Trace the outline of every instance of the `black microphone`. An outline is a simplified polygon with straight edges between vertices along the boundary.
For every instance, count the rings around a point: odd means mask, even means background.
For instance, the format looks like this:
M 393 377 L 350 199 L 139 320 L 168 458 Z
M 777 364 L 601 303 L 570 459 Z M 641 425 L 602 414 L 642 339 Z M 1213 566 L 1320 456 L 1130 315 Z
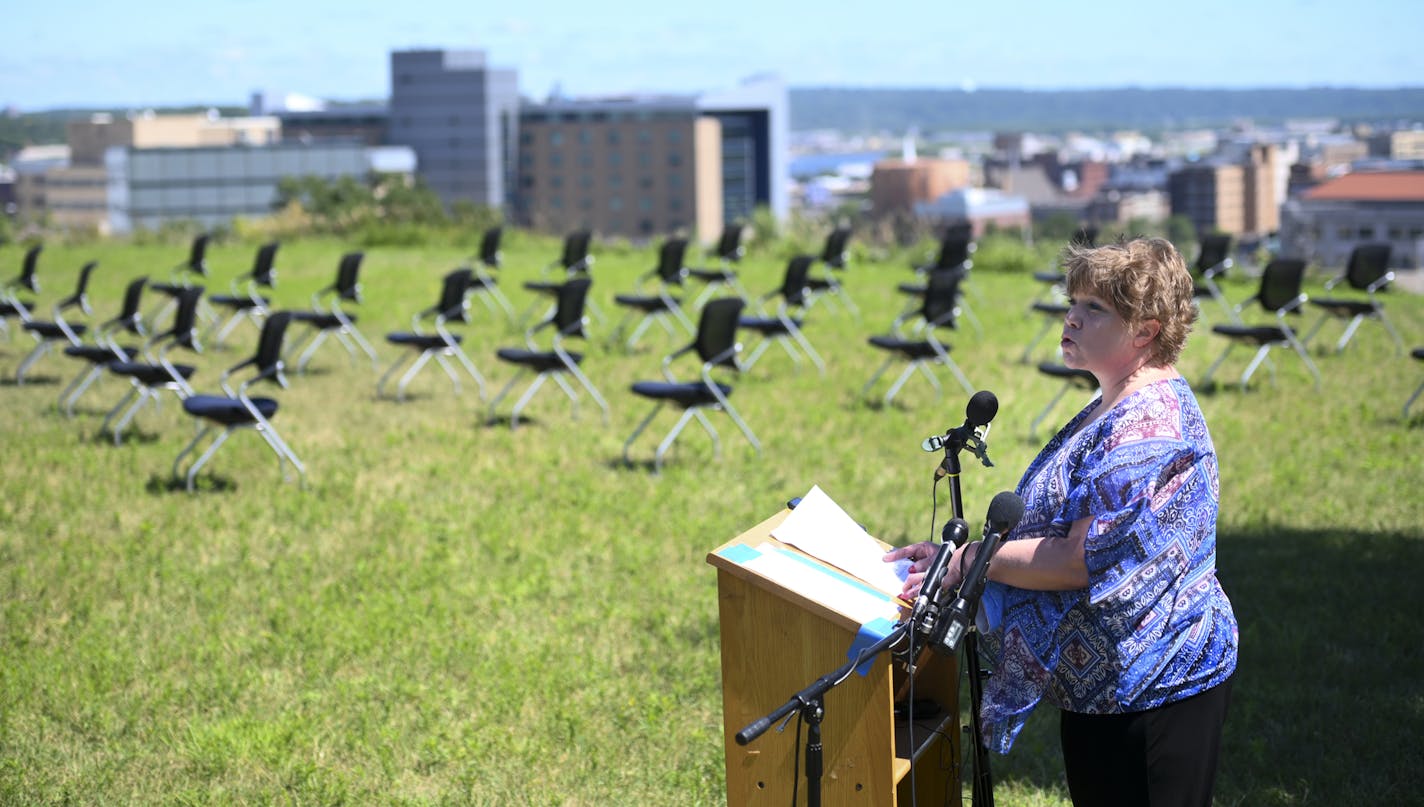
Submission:
M 1008 490 L 996 495 L 989 506 L 981 544 L 974 560 L 959 589 L 958 595 L 946 612 L 944 634 L 940 643 L 951 654 L 955 652 L 968 627 L 971 608 L 969 598 L 974 597 L 976 605 L 981 590 L 986 581 L 989 563 L 1003 537 L 1018 523 L 1024 513 L 1025 505 L 1018 495 Z
M 966 418 L 964 424 L 956 429 L 950 429 L 943 435 L 933 435 L 922 442 L 922 449 L 930 453 L 942 449 L 947 442 L 946 437 L 956 436 L 962 441 L 974 433 L 977 429 L 990 423 L 997 414 L 999 404 L 994 393 L 986 390 L 981 390 L 973 395 L 966 406 Z
M 921 588 L 912 610 L 912 614 L 921 614 L 935 597 L 949 560 L 955 550 L 967 539 L 969 531 L 967 523 L 962 518 L 954 518 L 946 522 L 942 530 L 942 541 L 923 578 Z

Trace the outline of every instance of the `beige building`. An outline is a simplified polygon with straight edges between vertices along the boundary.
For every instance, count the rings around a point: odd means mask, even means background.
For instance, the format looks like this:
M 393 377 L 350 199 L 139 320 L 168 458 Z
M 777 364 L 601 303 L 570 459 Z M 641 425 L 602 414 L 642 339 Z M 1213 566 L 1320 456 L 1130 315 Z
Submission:
M 66 131 L 70 155 L 69 164 L 26 177 L 18 199 L 20 215 L 31 219 L 47 218 L 52 225 L 70 228 L 92 227 L 108 233 L 108 179 L 104 163 L 107 150 L 114 147 L 135 149 L 217 147 L 240 145 L 261 145 L 276 142 L 280 134 L 280 121 L 274 117 L 223 118 L 207 114 L 173 115 L 136 114 L 122 117 L 101 113 L 81 121 L 70 121 Z
M 1279 203 L 1275 190 L 1275 146 L 1259 144 L 1251 147 L 1244 162 L 1237 164 L 1212 163 L 1192 165 L 1174 172 L 1167 179 L 1172 214 L 1189 217 L 1199 234 L 1218 232 L 1234 235 L 1262 235 L 1279 229 Z
M 621 99 L 558 101 L 521 110 L 517 205 L 518 218 L 527 225 L 557 233 L 585 227 L 601 234 L 648 238 L 684 232 L 706 243 L 718 237 L 723 222 L 722 132 L 720 121 L 699 111 L 690 99 Z
M 931 202 L 952 191 L 970 185 L 970 167 L 967 161 L 930 158 L 888 159 L 876 163 L 870 179 L 870 193 L 873 213 L 878 216 L 912 212 L 916 204 Z

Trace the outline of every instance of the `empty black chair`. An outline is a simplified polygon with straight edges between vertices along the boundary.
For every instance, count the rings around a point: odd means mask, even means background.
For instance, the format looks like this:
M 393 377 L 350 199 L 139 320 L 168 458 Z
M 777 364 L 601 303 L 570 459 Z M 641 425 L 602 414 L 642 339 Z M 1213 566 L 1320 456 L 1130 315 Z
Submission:
M 806 292 L 806 283 L 810 267 L 815 260 L 814 256 L 798 255 L 789 261 L 781 288 L 762 297 L 758 302 L 763 306 L 772 299 L 779 298 L 775 316 L 745 316 L 740 318 L 739 328 L 756 332 L 761 338 L 741 367 L 745 370 L 750 370 L 773 342 L 779 344 L 799 367 L 802 352 L 815 365 L 821 374 L 825 374 L 825 364 L 802 331 L 810 299 Z
M 1223 309 L 1234 324 L 1239 325 L 1243 324 L 1238 313 L 1228 302 L 1217 284 L 1216 279 L 1224 275 L 1233 264 L 1230 254 L 1233 238 L 1228 234 L 1212 234 L 1203 237 L 1200 242 L 1197 260 L 1189 267 L 1194 283 L 1194 297 L 1198 299 L 1209 297 L 1215 300 Z
M 64 319 L 63 311 L 77 306 L 85 315 L 93 314 L 87 296 L 87 288 L 91 274 L 97 266 L 97 262 L 91 260 L 81 268 L 75 290 L 72 294 L 56 302 L 52 309 L 53 320 L 47 321 L 32 319 L 23 323 L 23 328 L 37 340 L 37 344 L 16 369 L 16 385 L 23 384 L 27 373 L 41 358 L 49 353 L 55 344 L 63 342 L 70 346 L 82 345 L 81 336 L 87 331 L 87 325 L 80 323 L 69 323 Z
M 198 305 L 205 290 L 202 286 L 192 286 L 179 292 L 172 328 L 151 335 L 142 347 L 140 356 L 124 361 L 112 361 L 106 366 L 112 374 L 130 381 L 131 388 L 109 412 L 100 428 L 100 434 L 110 430 L 116 446 L 121 443 L 123 431 L 146 402 L 152 401 L 157 404 L 160 391 L 168 390 L 181 400 L 194 394 L 188 381 L 197 369 L 192 365 L 172 363 L 167 356 L 174 348 L 181 348 L 196 353 L 203 352 L 196 326 Z
M 211 237 L 209 233 L 200 233 L 193 238 L 188 255 L 185 260 L 175 265 L 171 271 L 168 281 L 160 281 L 149 284 L 148 288 L 162 295 L 165 301 L 162 306 L 146 319 L 151 322 L 157 322 L 166 316 L 176 304 L 178 293 L 198 283 L 205 284 L 209 273 L 206 256 Z M 209 321 L 216 320 L 216 312 L 200 303 L 199 315 Z
M 960 285 L 963 275 L 955 270 L 930 273 L 927 290 L 920 309 L 914 316 L 914 325 L 908 333 L 904 330 L 907 320 L 906 316 L 897 317 L 888 335 L 870 337 L 869 344 L 891 354 L 864 386 L 861 395 L 865 397 L 888 368 L 898 360 L 908 361 L 907 366 L 885 395 L 884 402 L 887 406 L 913 373 L 920 371 L 935 388 L 937 396 L 942 395 L 942 388 L 931 368 L 935 365 L 947 366 L 970 395 L 976 391 L 950 356 L 950 346 L 940 341 L 935 332 L 941 327 L 955 328 Z
M 84 361 L 87 365 L 61 392 L 57 404 L 67 416 L 73 417 L 76 402 L 104 372 L 109 364 L 116 361 L 131 361 L 139 356 L 140 348 L 132 345 L 120 345 L 116 338 L 118 333 L 123 332 L 138 338 L 147 338 L 147 332 L 139 306 L 147 278 L 142 276 L 130 282 L 125 292 L 120 313 L 116 317 L 101 324 L 95 330 L 92 343 L 66 346 L 64 355 Z
M 1064 382 L 1056 394 L 1030 424 L 1029 431 L 1029 439 L 1035 439 L 1039 425 L 1050 413 L 1068 391 L 1075 388 L 1090 393 L 1094 398 L 1099 392 L 1099 385 L 1096 377 L 1087 370 L 1070 368 L 1060 363 L 1046 362 L 1038 365 L 1038 371 L 1042 374 L 1054 379 L 1060 379 Z
M 739 298 L 724 298 L 711 301 L 702 309 L 696 336 L 692 343 L 665 357 L 662 363 L 663 381 L 644 381 L 633 384 L 631 388 L 634 394 L 654 401 L 654 407 L 624 443 L 623 462 L 630 464 L 629 449 L 665 404 L 671 404 L 683 408 L 683 414 L 658 447 L 654 459 L 654 472 L 660 473 L 664 455 L 690 419 L 696 418 L 713 440 L 714 456 L 720 453 L 720 442 L 716 431 L 704 413 L 704 409 L 725 411 L 759 455 L 761 449 L 760 442 L 729 401 L 733 388 L 714 379 L 711 372 L 719 367 L 738 371 L 737 355 L 742 347 L 735 340 L 744 301 Z M 680 382 L 671 370 L 671 363 L 680 356 L 694 351 L 702 363 L 699 381 Z
M 1409 411 L 1414 402 L 1424 393 L 1424 382 L 1421 382 L 1420 386 L 1417 388 L 1406 402 L 1403 408 L 1403 416 L 1407 419 L 1409 416 Z M 1424 347 L 1416 347 L 1411 351 L 1410 355 L 1414 360 L 1424 361 Z
M 925 274 L 938 271 L 958 272 L 961 277 L 960 286 L 959 313 L 968 319 L 978 335 L 983 333 L 982 325 L 964 299 L 963 293 L 973 264 L 971 256 L 977 248 L 972 239 L 972 226 L 967 223 L 960 223 L 948 227 L 933 262 L 913 267 L 918 274 Z M 897 285 L 898 292 L 912 297 L 904 313 L 911 314 L 920 307 L 927 287 L 925 282 L 908 282 Z
M 370 359 L 373 370 L 379 367 L 379 361 L 374 349 L 356 326 L 356 315 L 346 312 L 342 302 L 361 303 L 361 287 L 358 274 L 365 254 L 358 251 L 344 254 L 340 259 L 335 283 L 313 293 L 310 311 L 292 311 L 291 321 L 308 324 L 311 328 L 289 347 L 289 353 L 301 350 L 296 366 L 296 373 L 303 373 L 318 347 L 332 334 L 346 350 L 354 364 L 358 348 Z
M 1316 389 L 1320 388 L 1321 381 L 1319 372 L 1307 354 L 1303 345 L 1287 321 L 1288 316 L 1299 314 L 1307 299 L 1301 288 L 1306 266 L 1302 259 L 1276 258 L 1270 262 L 1264 270 L 1258 292 L 1233 308 L 1237 315 L 1249 304 L 1255 302 L 1275 317 L 1276 323 L 1272 325 L 1246 325 L 1224 324 L 1213 327 L 1212 332 L 1229 339 L 1227 346 L 1202 379 L 1202 386 L 1209 384 L 1214 373 L 1237 343 L 1256 346 L 1257 352 L 1241 377 L 1241 387 L 1245 390 L 1250 377 L 1274 347 L 1290 346 L 1300 357 L 1314 377 Z M 1270 367 L 1274 381 L 1274 365 Z
M 564 378 L 571 375 L 602 410 L 604 423 L 608 423 L 609 411 L 606 401 L 579 367 L 585 355 L 565 349 L 564 340 L 572 338 L 586 339 L 584 310 L 591 282 L 591 278 L 579 277 L 567 281 L 559 288 L 552 317 L 525 331 L 526 348 L 500 348 L 496 355 L 502 361 L 515 365 L 519 370 L 491 402 L 490 411 L 491 422 L 495 419 L 498 405 L 521 379 L 531 372 L 536 376 L 512 408 L 510 419 L 511 428 L 517 428 L 520 414 L 546 379 L 553 379 L 570 399 L 576 417 L 578 413 L 579 392 Z M 534 335 L 545 328 L 553 328 L 550 348 L 540 348 Z
M 587 276 L 595 258 L 590 253 L 592 233 L 587 230 L 576 230 L 565 235 L 559 259 L 545 266 L 540 275 L 546 278 L 562 269 L 563 276 L 555 280 L 548 279 L 524 282 L 523 288 L 536 294 L 536 299 L 522 314 L 521 321 L 526 321 L 535 308 L 539 306 L 539 297 L 551 298 L 556 297 L 564 281 L 580 275 Z M 545 319 L 552 313 L 551 309 L 544 315 Z
M 807 289 L 813 296 L 825 294 L 842 303 L 847 310 L 858 316 L 859 310 L 836 275 L 845 271 L 848 265 L 848 245 L 853 231 L 848 227 L 836 227 L 827 237 L 817 261 L 827 267 L 827 272 L 822 276 L 808 278 Z
M 732 289 L 736 295 L 745 299 L 750 297 L 739 282 L 738 273 L 733 267 L 740 262 L 746 251 L 742 243 L 746 225 L 739 221 L 724 226 L 717 243 L 713 257 L 720 263 L 719 267 L 688 267 L 688 277 L 705 285 L 693 303 L 693 308 L 699 308 L 722 286 Z
M 193 439 L 174 459 L 172 478 L 186 477 L 186 490 L 193 492 L 197 473 L 237 429 L 252 429 L 259 433 L 277 455 L 284 481 L 290 480 L 286 463 L 292 464 L 305 484 L 305 467 L 271 423 L 279 407 L 275 399 L 264 397 L 250 397 L 248 388 L 260 381 L 275 382 L 284 388 L 288 385 L 283 374 L 282 341 L 291 319 L 290 312 L 277 312 L 267 318 L 261 329 L 256 353 L 250 358 L 224 371 L 219 380 L 223 395 L 192 395 L 183 401 L 184 411 L 200 420 L 201 426 Z M 208 447 L 188 468 L 185 474 L 181 471 L 182 461 L 210 434 L 218 429 L 222 430 Z M 252 367 L 252 374 L 235 388 L 229 383 L 234 373 Z
M 1358 245 L 1353 249 L 1343 274 L 1328 281 L 1324 287 L 1328 291 L 1345 281 L 1351 288 L 1365 293 L 1368 298 L 1313 298 L 1308 303 L 1322 310 L 1320 318 L 1301 340 L 1306 345 L 1329 319 L 1348 319 L 1348 323 L 1336 346 L 1336 352 L 1341 352 L 1351 339 L 1361 323 L 1368 319 L 1377 320 L 1383 324 L 1395 343 L 1397 353 L 1403 353 L 1404 343 L 1385 313 L 1383 303 L 1377 298 L 1377 293 L 1386 290 L 1395 277 L 1388 267 L 1392 249 L 1388 243 Z
M 472 270 L 471 290 L 492 312 L 496 305 L 512 323 L 515 317 L 515 313 L 509 300 L 499 288 L 497 280 L 491 273 L 500 269 L 502 265 L 501 243 L 503 230 L 502 226 L 494 226 L 484 230 L 478 252 L 468 267 Z
M 435 306 L 412 316 L 412 331 L 387 334 L 387 341 L 391 344 L 410 349 L 416 353 L 406 353 L 396 360 L 378 382 L 377 397 L 385 397 L 384 388 L 390 376 L 414 357 L 414 361 L 399 381 L 397 400 L 404 401 L 407 384 L 431 358 L 435 358 L 452 382 L 455 393 L 459 394 L 461 389 L 458 377 L 446 358 L 455 357 L 478 385 L 481 400 L 485 400 L 485 379 L 461 347 L 463 336 L 453 333 L 446 327 L 447 323 L 468 323 L 468 295 L 472 274 L 470 268 L 459 268 L 445 275 L 439 300 Z M 421 329 L 420 322 L 427 319 L 432 319 L 435 333 L 426 333 Z
M 245 320 L 257 325 L 268 313 L 271 300 L 259 292 L 260 290 L 272 290 L 276 279 L 275 257 L 280 245 L 277 241 L 260 246 L 257 252 L 252 270 L 246 275 L 233 279 L 230 294 L 212 296 L 209 301 L 217 308 L 227 309 L 230 313 L 226 322 L 219 327 L 213 340 L 214 344 L 220 346 L 225 338 L 238 323 Z
M 654 284 L 651 293 L 615 295 L 615 303 L 630 309 L 619 324 L 617 331 L 620 337 L 625 332 L 630 318 L 635 314 L 641 314 L 637 326 L 624 345 L 630 350 L 651 324 L 658 323 L 672 336 L 680 335 L 668 322 L 673 319 L 682 325 L 688 335 L 696 329 L 681 307 L 681 298 L 672 295 L 672 289 L 682 286 L 687 273 L 684 260 L 688 242 L 682 238 L 669 238 L 660 246 L 657 266 L 639 278 L 639 285 Z
M 9 338 L 8 319 L 17 318 L 23 323 L 32 320 L 31 310 L 34 305 L 33 301 L 26 302 L 19 297 L 21 290 L 37 295 L 39 288 L 37 273 L 38 259 L 43 249 L 43 244 L 35 244 L 27 250 L 23 259 L 21 272 L 16 278 L 0 286 L 0 326 Z

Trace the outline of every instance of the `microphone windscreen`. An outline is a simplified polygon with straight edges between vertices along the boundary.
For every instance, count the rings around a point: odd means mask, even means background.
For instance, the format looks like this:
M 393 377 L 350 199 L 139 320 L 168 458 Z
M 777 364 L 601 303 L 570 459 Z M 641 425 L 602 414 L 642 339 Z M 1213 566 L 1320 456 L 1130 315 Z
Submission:
M 966 420 L 971 426 L 976 427 L 987 425 L 996 416 L 999 406 L 995 393 L 986 390 L 974 393 L 966 407 Z
M 991 502 L 986 519 L 987 524 L 991 530 L 997 533 L 1005 532 L 1015 526 L 1022 517 L 1025 507 L 1023 500 L 1016 494 L 1010 491 L 1003 491 L 996 495 Z

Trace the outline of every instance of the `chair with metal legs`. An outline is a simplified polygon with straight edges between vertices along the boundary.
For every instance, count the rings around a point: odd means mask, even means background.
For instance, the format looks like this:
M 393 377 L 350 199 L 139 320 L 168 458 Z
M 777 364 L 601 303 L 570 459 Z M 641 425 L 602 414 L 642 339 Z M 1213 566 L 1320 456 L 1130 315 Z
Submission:
M 250 358 L 226 370 L 219 379 L 223 395 L 192 395 L 183 401 L 184 410 L 202 423 L 195 437 L 175 458 L 172 471 L 173 479 L 185 478 L 187 491 L 194 492 L 196 475 L 236 429 L 250 429 L 256 431 L 276 454 L 284 481 L 290 481 L 287 464 L 294 467 L 305 487 L 305 466 L 270 422 L 278 410 L 278 401 L 269 397 L 250 397 L 247 389 L 258 382 L 266 380 L 287 388 L 282 357 L 282 340 L 291 319 L 290 312 L 278 312 L 268 316 L 262 327 L 256 353 Z M 182 462 L 208 436 L 218 429 L 222 429 L 199 457 L 183 473 Z M 252 367 L 252 374 L 234 388 L 230 382 L 235 373 Z
M 630 351 L 652 323 L 660 324 L 672 337 L 682 336 L 670 323 L 674 321 L 680 324 L 689 336 L 696 328 L 681 307 L 681 298 L 672 296 L 672 289 L 681 287 L 687 274 L 684 260 L 688 242 L 682 238 L 669 238 L 661 244 L 657 265 L 639 279 L 640 285 L 655 284 L 651 292 L 615 295 L 615 303 L 629 309 L 615 331 L 619 338 L 625 333 L 630 319 L 637 314 L 641 314 L 636 327 L 624 344 Z
M 72 294 L 56 302 L 53 307 L 51 322 L 32 319 L 23 323 L 23 329 L 36 339 L 37 344 L 18 366 L 16 372 L 16 385 L 22 385 L 30 369 L 42 358 L 49 353 L 56 344 L 65 343 L 67 348 L 83 345 L 81 337 L 86 331 L 88 326 L 82 323 L 68 323 L 63 316 L 65 310 L 77 307 L 86 315 L 93 314 L 87 296 L 87 287 L 91 276 L 97 265 L 97 261 L 90 261 L 81 268 L 75 290 Z
M 724 226 L 713 255 L 720 263 L 720 267 L 688 267 L 688 277 L 705 285 L 693 302 L 692 308 L 698 309 L 722 287 L 730 288 L 736 295 L 748 300 L 751 295 L 746 292 L 739 281 L 738 273 L 733 267 L 740 262 L 745 253 L 745 248 L 742 243 L 745 226 L 740 220 Z
M 1232 237 L 1228 234 L 1211 234 L 1202 237 L 1199 246 L 1198 256 L 1189 268 L 1194 282 L 1194 298 L 1199 300 L 1211 297 L 1225 312 L 1233 325 L 1244 325 L 1238 313 L 1226 299 L 1216 280 L 1224 275 L 1234 264 L 1230 256 Z
M 965 222 L 947 228 L 933 263 L 913 267 L 917 274 L 926 275 L 936 272 L 957 272 L 961 276 L 957 315 L 961 315 L 968 320 L 979 336 L 983 335 L 982 324 L 964 299 L 963 291 L 973 265 L 971 258 L 977 247 L 972 238 L 972 227 Z M 912 298 L 903 313 L 912 314 L 921 306 L 927 287 L 926 282 L 907 282 L 898 284 L 897 291 Z
M 490 403 L 490 421 L 496 420 L 498 406 L 518 382 L 532 372 L 535 376 L 513 407 L 510 417 L 511 430 L 517 428 L 521 412 L 547 379 L 552 379 L 570 399 L 574 416 L 578 415 L 579 391 L 564 378 L 569 375 L 586 391 L 602 411 L 605 425 L 609 420 L 609 408 L 601 394 L 580 368 L 585 355 L 565 349 L 564 340 L 572 338 L 586 339 L 584 312 L 591 281 L 588 277 L 578 277 L 567 281 L 560 287 L 553 316 L 525 331 L 525 348 L 501 348 L 496 355 L 500 360 L 515 365 L 519 370 Z M 535 338 L 537 332 L 550 327 L 553 332 L 549 349 L 541 348 Z
M 187 258 L 174 266 L 167 281 L 157 281 L 148 285 L 148 289 L 158 293 L 165 298 L 165 302 L 144 319 L 150 322 L 162 321 L 177 304 L 177 296 L 185 289 L 197 283 L 205 284 L 209 271 L 206 261 L 206 254 L 212 237 L 207 233 L 200 233 L 193 238 Z M 200 303 L 198 316 L 211 325 L 217 320 L 217 314 L 212 308 L 204 303 Z
M 753 331 L 761 337 L 742 365 L 742 370 L 749 371 L 773 343 L 780 345 L 796 364 L 799 371 L 802 353 L 812 362 L 821 374 L 825 375 L 825 363 L 806 337 L 802 330 L 811 299 L 806 293 L 806 283 L 810 267 L 815 260 L 813 255 L 797 255 L 789 261 L 782 285 L 779 289 L 763 296 L 757 303 L 762 307 L 773 298 L 779 298 L 775 316 L 742 316 L 738 325 L 740 329 Z
M 96 329 L 91 344 L 70 345 L 64 349 L 64 355 L 82 360 L 87 364 L 61 392 L 56 405 L 69 417 L 73 417 L 76 403 L 92 384 L 102 376 L 110 363 L 117 361 L 131 361 L 140 354 L 138 346 L 121 346 L 116 339 L 116 333 L 123 332 L 145 339 L 148 335 L 139 306 L 147 278 L 141 277 L 130 282 L 125 292 L 120 313 L 114 318 L 103 323 Z
M 1389 243 L 1359 245 L 1353 249 L 1344 273 L 1328 281 L 1325 285 L 1327 292 L 1344 281 L 1353 289 L 1365 293 L 1367 299 L 1349 298 L 1313 298 L 1308 303 L 1322 310 L 1320 318 L 1301 340 L 1307 346 L 1326 321 L 1333 319 L 1347 320 L 1347 325 L 1335 347 L 1337 353 L 1343 350 L 1365 319 L 1377 320 L 1384 326 L 1394 341 L 1397 355 L 1404 352 L 1404 342 L 1385 313 L 1383 304 L 1376 295 L 1386 290 L 1396 276 L 1388 267 L 1392 249 Z
M 858 317 L 859 309 L 844 288 L 837 275 L 845 272 L 848 265 L 848 244 L 852 234 L 851 227 L 836 227 L 827 237 L 817 261 L 827 267 L 826 273 L 819 277 L 813 276 L 808 278 L 807 289 L 814 296 L 824 295 L 841 303 L 845 309 Z
M 37 275 L 38 258 L 43 250 L 43 244 L 35 244 L 27 250 L 23 259 L 21 272 L 15 279 L 5 282 L 0 288 L 0 329 L 4 329 L 7 339 L 10 337 L 8 319 L 15 318 L 22 323 L 29 322 L 32 318 L 33 301 L 24 301 L 19 296 L 21 291 L 27 291 L 31 294 L 38 294 L 39 286 Z
M 559 259 L 545 266 L 541 272 L 541 280 L 526 281 L 522 288 L 535 294 L 535 300 L 521 314 L 519 322 L 527 322 L 534 311 L 540 307 L 541 299 L 551 300 L 557 296 L 562 285 L 567 280 L 582 276 L 588 276 L 595 257 L 590 254 L 592 234 L 589 230 L 576 230 L 565 235 Z M 601 320 L 602 316 L 590 300 L 588 305 L 590 313 Z M 547 319 L 553 312 L 554 304 L 548 303 L 542 318 Z M 562 276 L 554 280 L 551 276 L 562 270 Z
M 943 394 L 942 388 L 932 369 L 936 365 L 948 367 L 967 393 L 972 394 L 976 391 L 949 354 L 951 347 L 936 336 L 938 328 L 955 328 L 960 285 L 963 276 L 960 271 L 931 272 L 926 293 L 919 311 L 910 318 L 903 314 L 892 323 L 889 334 L 869 338 L 869 344 L 891 354 L 863 387 L 860 396 L 865 397 L 891 365 L 898 361 L 907 361 L 906 367 L 884 396 L 884 404 L 888 406 L 910 376 L 919 371 L 935 388 L 937 397 Z M 904 328 L 913 321 L 909 331 Z
M 1275 325 L 1246 325 L 1224 324 L 1213 327 L 1212 332 L 1229 340 L 1223 352 L 1209 368 L 1202 380 L 1202 386 L 1208 386 L 1215 372 L 1225 360 L 1235 345 L 1239 343 L 1257 347 L 1257 352 L 1241 376 L 1240 383 L 1244 392 L 1252 374 L 1262 362 L 1267 362 L 1274 382 L 1275 366 L 1269 363 L 1268 354 L 1274 347 L 1289 346 L 1300 357 L 1313 377 L 1316 389 L 1321 387 L 1320 373 L 1308 355 L 1303 344 L 1287 321 L 1288 316 L 1299 315 L 1308 298 L 1301 290 L 1306 264 L 1301 259 L 1275 258 L 1267 265 L 1262 276 L 1259 290 L 1256 294 L 1234 307 L 1234 313 L 1238 314 L 1253 301 L 1275 317 Z
M 230 294 L 211 296 L 210 301 L 215 308 L 226 309 L 230 312 L 227 320 L 220 327 L 216 323 L 208 330 L 214 345 L 221 346 L 222 342 L 240 322 L 247 321 L 259 326 L 269 312 L 270 299 L 262 294 L 260 290 L 271 291 L 276 279 L 275 256 L 280 246 L 280 242 L 271 242 L 258 248 L 252 269 L 247 275 L 233 279 Z
M 358 349 L 369 358 L 373 370 L 379 368 L 379 360 L 371 344 L 355 326 L 357 315 L 345 312 L 343 302 L 360 303 L 362 299 L 359 272 L 365 254 L 357 251 L 344 254 L 340 259 L 335 282 L 313 294 L 310 311 L 293 311 L 291 320 L 308 324 L 311 328 L 288 347 L 289 354 L 299 352 L 295 372 L 302 374 L 319 346 L 331 335 L 345 348 L 354 365 Z
M 1029 439 L 1036 439 L 1038 426 L 1050 413 L 1067 392 L 1075 388 L 1090 393 L 1093 398 L 1099 394 L 1099 385 L 1096 377 L 1087 370 L 1070 368 L 1060 363 L 1046 362 L 1038 365 L 1038 371 L 1042 374 L 1055 379 L 1060 379 L 1064 382 L 1055 395 L 1032 421 L 1029 428 Z
M 461 390 L 459 378 L 446 358 L 454 357 L 477 384 L 481 400 L 485 399 L 485 379 L 461 347 L 462 335 L 453 333 L 446 327 L 448 323 L 469 323 L 469 305 L 468 292 L 473 272 L 466 267 L 448 272 L 443 281 L 441 294 L 437 305 L 412 316 L 412 331 L 387 334 L 387 341 L 391 344 L 410 349 L 394 362 L 378 381 L 377 397 L 385 397 L 385 386 L 389 378 L 399 369 L 410 363 L 410 367 L 402 376 L 398 385 L 397 400 L 404 401 L 406 388 L 411 380 L 430 359 L 434 358 L 450 379 L 457 396 Z M 420 323 L 424 320 L 433 320 L 434 334 L 423 331 Z
M 145 403 L 159 404 L 159 395 L 164 390 L 171 391 L 180 401 L 194 394 L 189 381 L 196 369 L 193 365 L 173 363 L 167 356 L 173 349 L 182 348 L 194 353 L 202 353 L 196 325 L 198 307 L 205 289 L 200 286 L 191 286 L 179 292 L 172 328 L 149 336 L 138 356 L 125 361 L 110 362 L 107 366 L 111 373 L 130 382 L 131 388 L 107 414 L 98 433 L 111 432 L 115 445 L 121 444 L 123 432 Z
M 490 273 L 499 271 L 502 265 L 502 253 L 500 248 L 503 230 L 502 226 L 493 226 L 483 232 L 478 253 L 467 266 L 473 271 L 471 290 L 474 296 L 493 312 L 498 307 L 510 322 L 514 322 L 517 316 L 508 298 L 498 287 L 498 280 Z
M 695 418 L 712 440 L 715 458 L 720 452 L 720 440 L 704 410 L 723 411 L 729 416 L 756 452 L 760 455 L 761 445 L 756 436 L 729 401 L 733 388 L 714 379 L 711 372 L 719 368 L 740 371 L 736 357 L 742 348 L 736 341 L 736 333 L 745 302 L 739 298 L 721 298 L 707 303 L 702 309 L 695 341 L 665 357 L 662 363 L 663 381 L 642 381 L 632 385 L 632 393 L 654 401 L 653 408 L 624 442 L 623 461 L 630 466 L 629 448 L 666 404 L 682 407 L 682 415 L 657 448 L 654 457 L 654 473 L 660 473 L 664 456 L 688 422 Z M 700 379 L 688 382 L 679 381 L 670 368 L 676 358 L 694 352 L 701 361 Z

